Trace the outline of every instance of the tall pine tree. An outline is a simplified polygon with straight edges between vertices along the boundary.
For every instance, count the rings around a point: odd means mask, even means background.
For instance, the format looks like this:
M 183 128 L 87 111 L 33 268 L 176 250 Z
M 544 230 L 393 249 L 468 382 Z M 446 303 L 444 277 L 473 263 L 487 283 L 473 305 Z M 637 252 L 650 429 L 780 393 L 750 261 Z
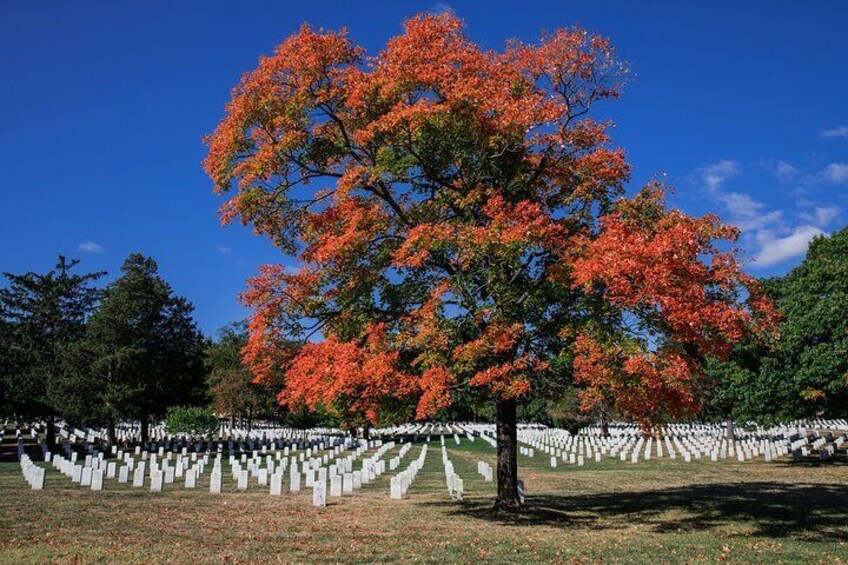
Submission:
M 114 441 L 114 424 L 121 419 L 135 419 L 141 422 L 143 443 L 148 440 L 149 418 L 163 418 L 170 406 L 194 404 L 205 400 L 204 380 L 203 339 L 192 317 L 193 305 L 184 298 L 177 296 L 159 274 L 156 261 L 140 254 L 131 254 L 121 268 L 122 276 L 106 288 L 101 306 L 92 319 L 85 337 L 77 352 L 82 369 L 88 364 L 90 373 L 81 370 L 79 379 L 91 384 L 92 401 L 110 430 L 110 440 Z
M 59 255 L 56 267 L 44 274 L 30 272 L 20 275 L 4 273 L 9 285 L 0 290 L 0 315 L 3 346 L 0 350 L 2 373 L 0 379 L 4 393 L 5 408 L 16 415 L 47 419 L 47 444 L 54 445 L 54 424 L 55 415 L 61 415 L 64 408 L 63 398 L 54 392 L 64 370 L 65 354 L 69 347 L 83 337 L 88 317 L 98 302 L 100 292 L 94 285 L 95 281 L 105 273 L 75 274 L 70 271 L 79 263 Z

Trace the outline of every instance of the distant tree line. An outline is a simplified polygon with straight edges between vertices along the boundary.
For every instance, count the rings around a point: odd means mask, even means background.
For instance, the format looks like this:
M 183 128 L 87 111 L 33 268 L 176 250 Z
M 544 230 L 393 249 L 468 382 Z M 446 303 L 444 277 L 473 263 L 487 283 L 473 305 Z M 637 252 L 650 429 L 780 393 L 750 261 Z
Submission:
M 96 288 L 96 282 L 106 273 L 75 274 L 78 262 L 59 257 L 57 265 L 47 273 L 5 274 L 8 285 L 0 291 L 0 319 L 3 345 L 0 351 L 4 412 L 18 416 L 44 418 L 48 421 L 48 441 L 52 443 L 53 422 L 58 416 L 80 425 L 105 426 L 114 443 L 116 423 L 125 420 L 140 421 L 142 434 L 146 441 L 151 419 L 162 419 L 169 407 L 178 404 L 197 404 L 206 401 L 204 353 L 206 344 L 192 317 L 193 306 L 185 299 L 176 295 L 159 274 L 156 261 L 140 254 L 132 254 L 123 263 L 120 277 L 103 289 Z
M 255 419 L 273 419 L 298 428 L 320 425 L 351 427 L 363 422 L 343 421 L 329 412 L 280 408 L 276 396 L 283 386 L 283 375 L 257 383 L 241 358 L 248 337 L 243 321 L 221 328 L 215 340 L 203 337 L 192 317 L 193 305 L 175 293 L 159 273 L 155 260 L 135 253 L 124 261 L 120 277 L 102 289 L 96 285 L 105 272 L 77 274 L 78 261 L 61 258 L 48 273 L 5 274 L 6 283 L 0 292 L 0 413 L 47 420 L 49 436 L 57 416 L 78 425 L 106 427 L 113 442 L 117 422 L 139 421 L 146 442 L 150 421 L 161 421 L 171 409 L 173 426 L 188 429 L 210 419 L 191 407 L 201 407 L 236 424 L 250 427 Z M 763 280 L 764 287 L 783 315 L 778 338 L 770 342 L 739 342 L 730 361 L 705 360 L 709 377 L 701 417 L 705 420 L 755 421 L 765 423 L 812 417 L 845 417 L 848 413 L 848 231 L 848 227 L 828 237 L 815 238 L 803 263 L 784 276 Z M 603 423 L 618 416 L 602 407 L 587 416 L 579 411 L 574 388 L 565 385 L 554 398 L 545 391 L 522 398 L 518 407 L 518 420 L 542 422 L 574 428 L 599 420 Z M 441 420 L 494 421 L 492 405 L 469 393 L 438 414 Z M 294 341 L 285 345 L 294 351 L 299 345 Z
M 59 257 L 56 266 L 46 273 L 3 274 L 5 282 L 0 289 L 0 415 L 46 420 L 49 444 L 54 442 L 54 422 L 59 417 L 75 425 L 106 427 L 110 442 L 115 442 L 116 424 L 127 420 L 140 423 L 143 442 L 148 440 L 150 423 L 166 420 L 170 430 L 184 432 L 206 430 L 215 416 L 228 418 L 230 423 L 250 427 L 255 419 L 271 419 L 302 427 L 339 423 L 321 414 L 294 413 L 282 410 L 275 398 L 281 383 L 254 384 L 252 375 L 241 362 L 241 351 L 247 339 L 243 321 L 221 328 L 216 339 L 204 338 L 193 318 L 193 304 L 176 294 L 160 274 L 153 258 L 133 253 L 123 262 L 118 279 L 101 289 L 97 284 L 106 272 L 78 274 L 79 261 Z

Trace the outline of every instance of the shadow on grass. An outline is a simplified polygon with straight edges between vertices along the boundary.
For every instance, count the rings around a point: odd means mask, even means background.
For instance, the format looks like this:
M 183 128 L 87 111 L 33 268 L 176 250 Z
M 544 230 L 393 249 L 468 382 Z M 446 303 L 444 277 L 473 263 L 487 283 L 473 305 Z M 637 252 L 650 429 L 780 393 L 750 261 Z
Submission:
M 441 502 L 432 504 L 443 507 L 449 514 L 517 526 L 544 525 L 563 528 L 622 529 L 637 524 L 647 526 L 656 533 L 673 533 L 681 531 L 706 531 L 733 524 L 749 535 L 776 538 L 792 537 L 810 541 L 848 541 L 848 486 L 837 484 L 791 484 L 772 482 L 755 482 L 734 484 L 704 484 L 668 489 L 633 492 L 572 495 L 544 495 L 528 496 L 525 509 L 512 513 L 494 511 L 491 499 L 471 499 L 461 503 Z

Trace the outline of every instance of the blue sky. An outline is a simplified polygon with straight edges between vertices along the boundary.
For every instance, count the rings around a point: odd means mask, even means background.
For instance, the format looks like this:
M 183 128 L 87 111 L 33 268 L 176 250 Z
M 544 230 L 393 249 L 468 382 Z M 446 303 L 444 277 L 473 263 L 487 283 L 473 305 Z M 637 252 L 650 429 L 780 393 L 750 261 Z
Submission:
M 125 256 L 136 250 L 156 258 L 164 277 L 196 306 L 196 317 L 206 333 L 246 314 L 235 299 L 259 264 L 281 260 L 269 244 L 240 226 L 220 227 L 215 213 L 220 203 L 199 165 L 205 153 L 200 137 L 214 128 L 237 78 L 303 22 L 331 28 L 348 27 L 352 38 L 373 53 L 400 30 L 402 20 L 419 11 L 451 9 L 466 21 L 470 37 L 489 48 L 500 48 L 509 37 L 532 41 L 542 31 L 576 23 L 612 39 L 636 76 L 621 99 L 602 108 L 617 124 L 614 135 L 634 166 L 633 189 L 660 172 L 677 188 L 672 203 L 693 215 L 713 211 L 743 227 L 750 272 L 759 276 L 781 274 L 801 261 L 809 238 L 841 228 L 848 218 L 848 3 L 839 1 L 685 2 L 542 2 L 523 0 L 519 2 L 176 2 L 6 2 L 0 13 L 0 271 L 47 270 L 59 253 L 82 259 L 85 270 L 108 270 L 112 279 Z

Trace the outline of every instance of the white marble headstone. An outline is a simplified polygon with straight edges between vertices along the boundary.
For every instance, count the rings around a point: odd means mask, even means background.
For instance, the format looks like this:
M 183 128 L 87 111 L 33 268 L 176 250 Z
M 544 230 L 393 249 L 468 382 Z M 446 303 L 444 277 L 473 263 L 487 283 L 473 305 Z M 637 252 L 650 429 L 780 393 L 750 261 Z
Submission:
M 103 490 L 103 485 L 104 471 L 101 469 L 92 472 L 91 483 L 91 490 L 95 491 L 99 491 Z
M 210 479 L 210 493 L 215 494 L 220 494 L 222 489 L 222 475 L 219 469 L 215 469 L 211 474 Z
M 313 485 L 313 506 L 326 506 L 327 502 L 326 482 L 316 481 Z
M 164 477 L 164 473 L 158 470 L 154 470 L 151 474 L 151 492 L 162 492 L 163 488 Z

